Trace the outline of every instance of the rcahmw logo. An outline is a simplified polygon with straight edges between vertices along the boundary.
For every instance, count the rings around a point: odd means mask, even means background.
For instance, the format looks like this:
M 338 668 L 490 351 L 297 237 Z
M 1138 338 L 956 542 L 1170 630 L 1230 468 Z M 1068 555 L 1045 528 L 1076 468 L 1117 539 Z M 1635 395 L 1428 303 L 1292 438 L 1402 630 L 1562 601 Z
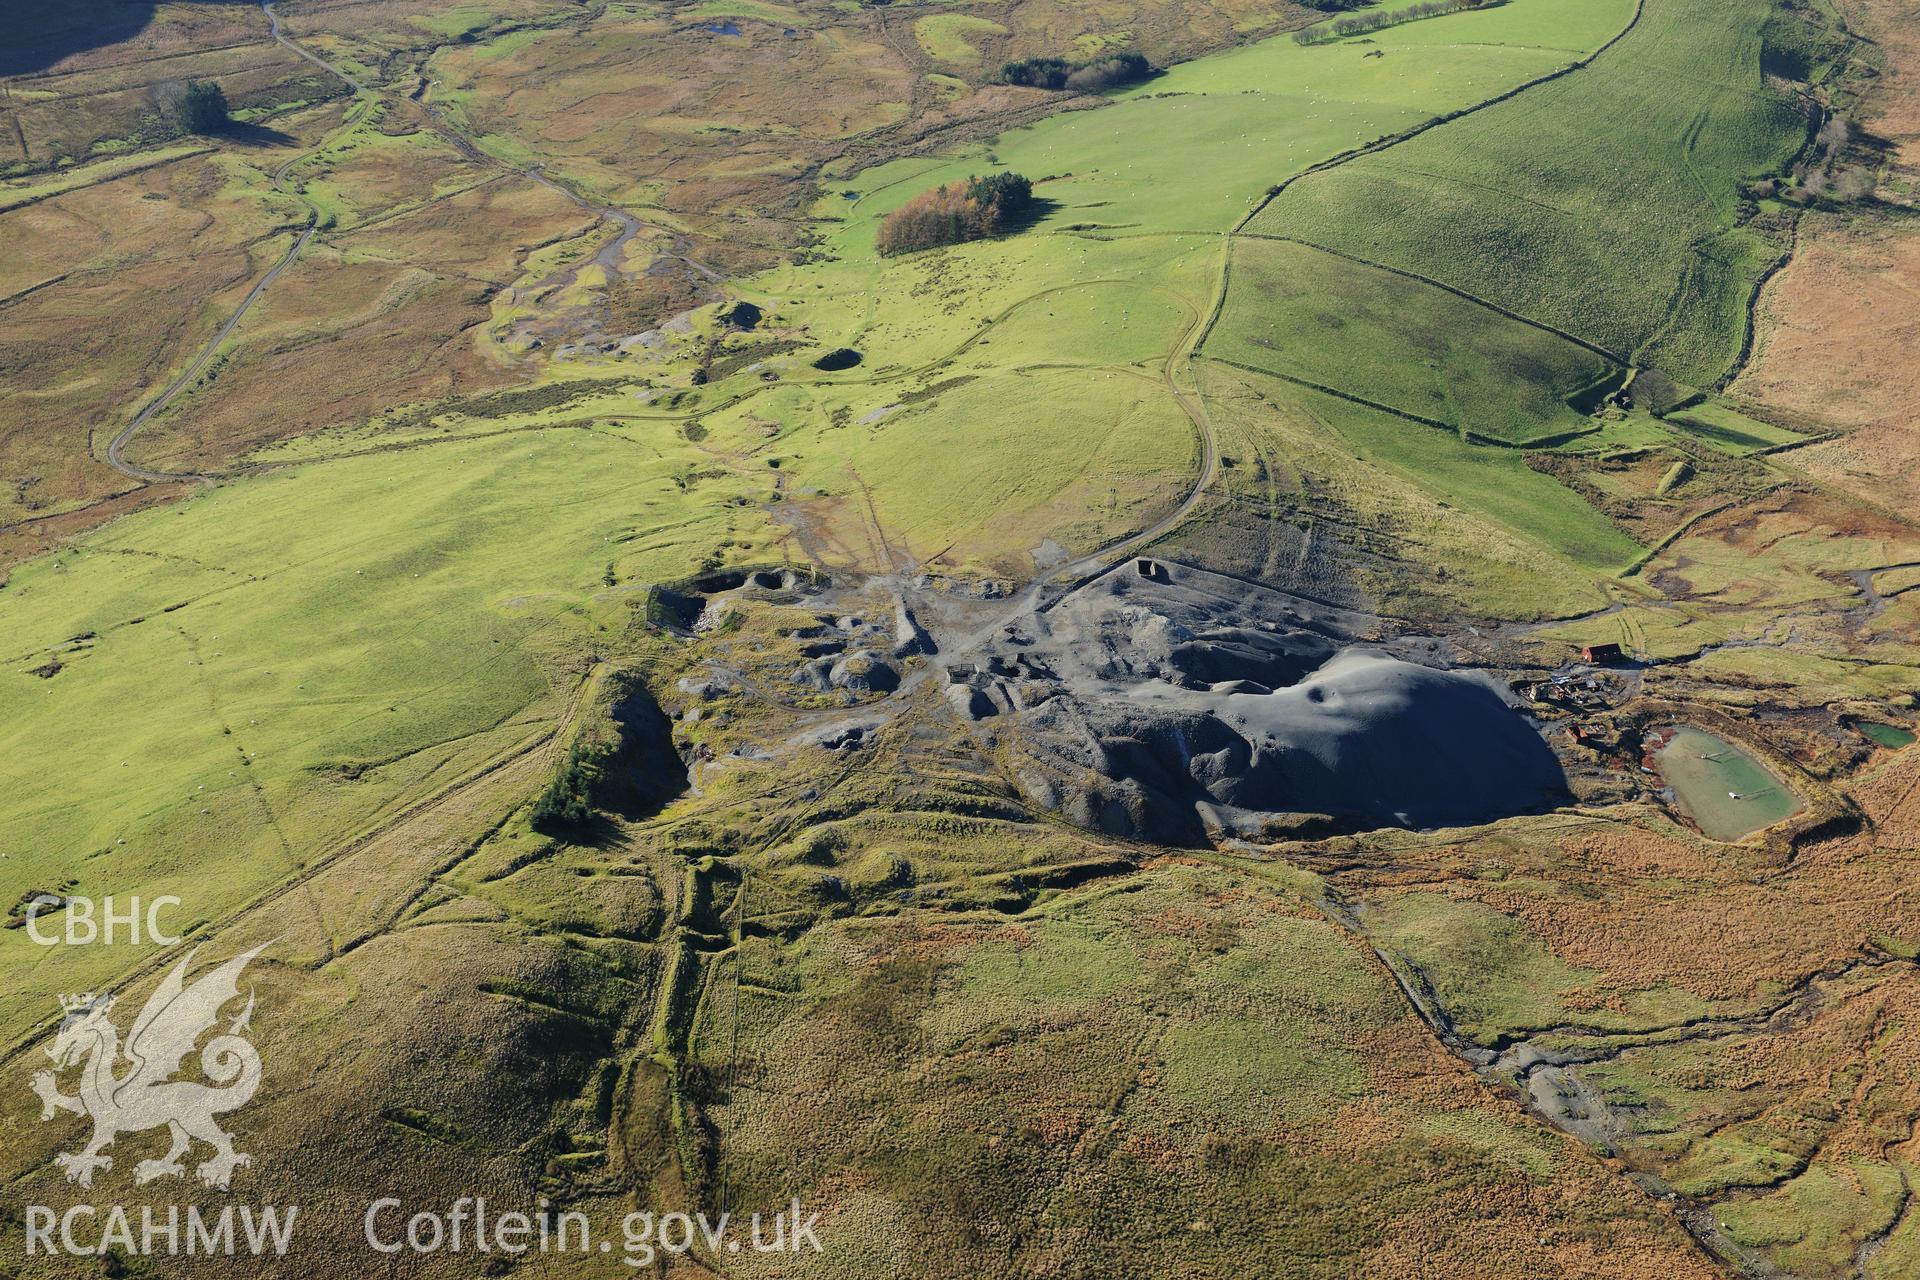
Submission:
M 26 1251 L 28 1255 L 100 1256 L 112 1251 L 131 1256 L 186 1256 L 285 1255 L 299 1209 L 225 1205 L 217 1213 L 204 1213 L 196 1206 L 139 1206 L 135 1211 L 116 1204 L 103 1210 L 90 1205 L 76 1205 L 61 1213 L 48 1206 L 32 1205 L 26 1210 Z
M 91 1187 L 96 1171 L 112 1168 L 114 1158 L 103 1153 L 120 1135 L 165 1127 L 172 1143 L 162 1158 L 140 1160 L 133 1169 L 136 1183 L 184 1176 L 183 1159 L 197 1142 L 213 1149 L 195 1170 L 202 1185 L 226 1191 L 235 1169 L 251 1162 L 214 1118 L 241 1108 L 255 1095 L 262 1077 L 261 1060 L 245 1036 L 254 1010 L 254 996 L 200 1052 L 197 1064 L 210 1083 L 175 1079 L 185 1059 L 220 1020 L 222 1008 L 238 998 L 240 973 L 265 948 L 263 944 L 186 983 L 186 972 L 197 951 L 188 954 L 153 992 L 131 1025 L 124 1045 L 112 1019 L 113 998 L 88 995 L 61 998 L 65 1014 L 48 1053 L 56 1067 L 35 1073 L 31 1084 L 42 1102 L 42 1121 L 64 1111 L 92 1120 L 92 1134 L 82 1149 L 55 1158 L 69 1181 Z M 77 1093 L 61 1093 L 58 1074 L 78 1067 Z M 132 1064 L 115 1074 L 122 1060 Z

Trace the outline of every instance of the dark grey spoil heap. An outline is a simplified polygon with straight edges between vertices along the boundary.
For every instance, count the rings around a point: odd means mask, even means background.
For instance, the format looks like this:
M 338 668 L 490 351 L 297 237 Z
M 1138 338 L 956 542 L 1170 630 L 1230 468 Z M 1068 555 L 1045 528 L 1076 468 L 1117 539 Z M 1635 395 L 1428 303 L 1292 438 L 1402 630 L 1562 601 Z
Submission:
M 1318 816 L 1333 828 L 1432 827 L 1470 824 L 1553 807 L 1568 798 L 1563 770 L 1537 730 L 1490 676 L 1409 662 L 1403 653 L 1436 662 L 1444 646 L 1425 641 L 1384 639 L 1379 620 L 1178 565 L 1135 566 L 1131 561 L 1011 628 L 987 647 L 975 669 L 955 668 L 953 700 L 1015 752 L 1017 777 L 1030 799 L 1088 827 L 1163 843 L 1198 843 L 1210 828 L 1253 834 Z

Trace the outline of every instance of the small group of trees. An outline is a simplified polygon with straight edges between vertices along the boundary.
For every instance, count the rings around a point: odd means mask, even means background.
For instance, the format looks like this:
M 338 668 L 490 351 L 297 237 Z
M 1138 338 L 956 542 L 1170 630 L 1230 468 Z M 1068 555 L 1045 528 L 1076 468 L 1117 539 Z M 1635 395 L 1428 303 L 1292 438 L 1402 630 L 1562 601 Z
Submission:
M 592 791 L 599 772 L 596 753 L 577 744 L 547 787 L 536 800 L 530 815 L 531 824 L 535 829 L 550 833 L 578 830 L 588 825 L 593 818 Z
M 1004 173 L 942 185 L 913 198 L 882 221 L 876 247 L 884 257 L 991 237 L 1002 233 L 1030 209 L 1033 201 L 1031 181 L 1018 173 Z
M 1422 2 L 1403 9 L 1391 11 L 1382 10 L 1361 14 L 1349 14 L 1296 31 L 1293 36 L 1297 43 L 1307 45 L 1375 31 L 1398 24 L 1486 6 L 1499 0 L 1422 0 Z
M 203 134 L 220 133 L 231 125 L 229 104 L 219 83 L 207 80 L 191 79 L 184 83 L 168 86 L 161 99 L 161 113 L 173 126 L 186 133 Z
M 1153 73 L 1152 64 L 1140 53 L 1128 51 L 1077 62 L 1055 57 L 1038 57 L 1004 64 L 998 77 L 1003 83 L 1025 87 L 1091 93 L 1144 79 Z

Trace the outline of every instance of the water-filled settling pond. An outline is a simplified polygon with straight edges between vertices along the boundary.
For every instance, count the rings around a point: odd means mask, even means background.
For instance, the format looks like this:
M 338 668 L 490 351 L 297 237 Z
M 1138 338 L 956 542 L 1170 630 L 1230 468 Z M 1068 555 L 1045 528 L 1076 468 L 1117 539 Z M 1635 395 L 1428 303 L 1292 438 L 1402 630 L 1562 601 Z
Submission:
M 1912 732 L 1895 725 L 1871 721 L 1857 721 L 1854 725 L 1855 729 L 1870 741 L 1879 746 L 1890 749 L 1900 749 L 1912 744 L 1915 740 L 1915 736 Z
M 1774 824 L 1801 810 L 1800 799 L 1766 768 L 1746 752 L 1716 736 L 1684 725 L 1670 731 L 1671 736 L 1653 752 L 1655 764 L 1673 792 L 1677 806 L 1711 839 L 1731 841 Z

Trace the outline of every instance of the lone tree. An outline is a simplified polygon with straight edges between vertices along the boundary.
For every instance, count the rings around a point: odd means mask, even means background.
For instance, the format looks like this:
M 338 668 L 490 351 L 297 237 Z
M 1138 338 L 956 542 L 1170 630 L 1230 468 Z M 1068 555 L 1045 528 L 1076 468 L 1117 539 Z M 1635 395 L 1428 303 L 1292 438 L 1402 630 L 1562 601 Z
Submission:
M 194 133 L 205 134 L 221 132 L 231 124 L 229 105 L 223 91 L 217 82 L 192 79 L 187 81 L 180 102 L 180 107 L 186 129 Z

